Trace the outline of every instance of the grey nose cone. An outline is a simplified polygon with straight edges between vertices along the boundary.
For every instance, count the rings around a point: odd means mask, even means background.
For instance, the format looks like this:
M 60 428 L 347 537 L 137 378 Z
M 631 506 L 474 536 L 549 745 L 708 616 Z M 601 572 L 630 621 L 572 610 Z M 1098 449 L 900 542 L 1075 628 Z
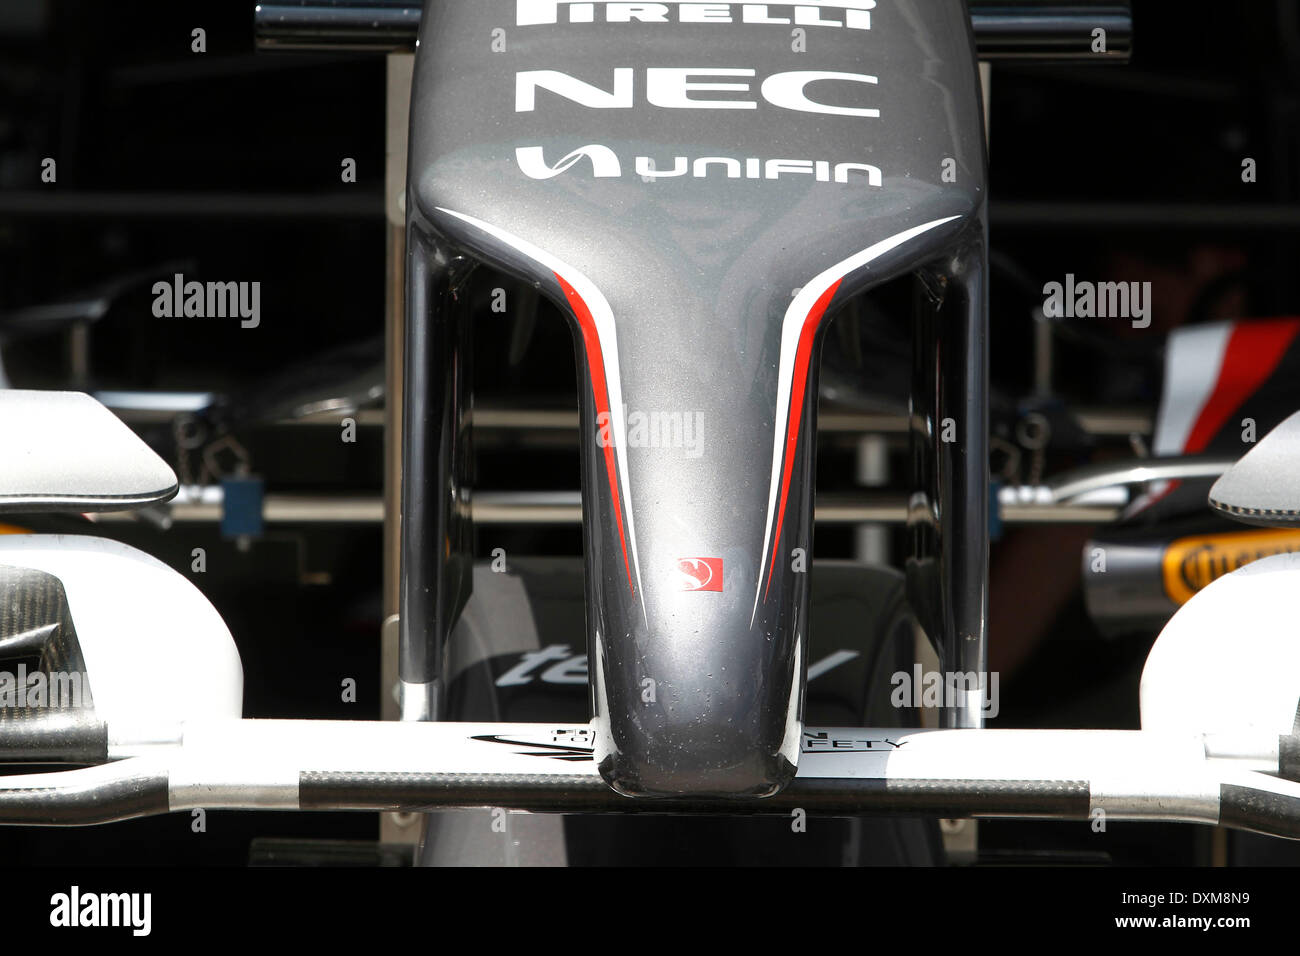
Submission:
M 617 682 L 624 670 L 598 672 L 597 697 L 608 693 L 608 707 L 622 710 L 615 721 L 597 720 L 597 756 L 600 773 L 613 789 L 630 796 L 686 796 L 706 798 L 766 797 L 781 791 L 796 775 L 800 731 L 802 656 L 801 647 L 781 660 L 755 661 L 753 667 L 730 678 L 720 670 L 724 661 L 737 661 L 737 655 L 727 653 L 724 640 L 721 648 L 709 648 L 714 661 L 701 669 L 673 661 L 663 654 L 646 655 L 638 672 L 668 674 L 672 676 L 610 691 L 609 678 Z M 628 692 L 639 692 L 635 701 L 626 701 Z M 657 647 L 673 643 L 660 640 Z
M 870 18 L 819 14 L 807 54 L 789 50 L 790 11 L 759 22 L 575 21 L 564 3 L 564 24 L 515 23 L 505 56 L 483 56 L 482 42 L 514 5 L 428 0 L 413 83 L 408 216 L 412 238 L 425 237 L 446 263 L 481 260 L 535 285 L 568 316 L 577 343 L 583 465 L 583 522 L 596 762 L 609 784 L 624 794 L 746 797 L 776 793 L 792 779 L 799 758 L 818 391 L 816 377 L 822 336 L 836 309 L 869 288 L 922 266 L 955 273 L 948 297 L 968 318 L 932 323 L 946 337 L 917 370 L 929 387 L 918 420 L 952 414 L 964 437 L 951 449 L 924 430 L 921 479 L 940 510 L 938 524 L 916 536 L 927 552 L 944 552 L 933 599 L 942 639 L 980 666 L 983 628 L 984 506 L 984 287 L 952 260 L 982 256 L 985 170 L 979 87 L 968 13 L 960 0 L 898 0 L 872 5 Z M 423 286 L 417 286 L 409 328 L 427 353 L 462 354 L 450 347 L 455 286 L 436 303 L 438 319 L 420 339 Z M 432 521 L 419 556 L 445 536 Z M 454 580 L 434 556 L 432 580 Z M 434 371 L 436 387 L 458 378 Z
M 796 767 L 783 756 L 751 753 L 741 762 L 735 762 L 735 754 L 743 751 L 724 736 L 715 737 L 717 747 L 702 747 L 698 738 L 687 733 L 663 734 L 638 752 L 613 754 L 602 761 L 599 768 L 602 776 L 613 789 L 632 797 L 688 795 L 705 798 L 765 797 L 776 794 L 795 778 Z

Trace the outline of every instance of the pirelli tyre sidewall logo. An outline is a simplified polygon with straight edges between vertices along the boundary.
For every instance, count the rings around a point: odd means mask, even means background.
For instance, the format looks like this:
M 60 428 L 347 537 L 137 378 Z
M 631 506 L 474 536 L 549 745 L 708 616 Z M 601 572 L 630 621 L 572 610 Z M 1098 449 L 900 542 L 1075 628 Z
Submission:
M 1185 604 L 1196 593 L 1220 577 L 1259 559 L 1285 553 L 1300 553 L 1300 531 L 1286 530 L 1262 530 L 1187 537 L 1173 540 L 1164 552 L 1162 566 L 1164 588 L 1169 599 L 1177 605 Z

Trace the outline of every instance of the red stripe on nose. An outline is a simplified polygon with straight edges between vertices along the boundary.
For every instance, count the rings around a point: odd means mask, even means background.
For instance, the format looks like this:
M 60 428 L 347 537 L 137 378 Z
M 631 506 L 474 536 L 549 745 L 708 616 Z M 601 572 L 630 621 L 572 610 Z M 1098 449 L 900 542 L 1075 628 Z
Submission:
M 553 273 L 574 312 L 582 332 L 584 345 L 592 378 L 593 394 L 598 417 L 604 415 L 604 421 L 609 422 L 609 405 L 602 350 L 594 320 L 589 308 L 578 292 L 558 273 Z M 620 488 L 617 481 L 613 445 L 612 441 L 604 444 L 603 448 L 611 494 L 630 591 L 635 594 L 621 510 Z

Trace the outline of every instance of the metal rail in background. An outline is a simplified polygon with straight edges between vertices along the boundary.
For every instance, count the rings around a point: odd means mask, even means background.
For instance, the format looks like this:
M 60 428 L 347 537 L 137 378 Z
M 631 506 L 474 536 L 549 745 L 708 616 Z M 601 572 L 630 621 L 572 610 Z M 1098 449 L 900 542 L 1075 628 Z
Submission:
M 1219 477 L 1236 463 L 1238 457 L 1218 455 L 1183 455 L 1116 462 L 1104 462 L 1071 470 L 1049 480 L 1045 486 L 1050 496 L 1051 503 L 1060 504 L 1104 489 L 1162 481 L 1192 480 Z
M 195 392 L 99 391 L 93 395 L 129 425 L 167 424 L 180 414 L 201 412 L 215 402 L 216 394 Z M 471 411 L 471 421 L 476 431 L 577 432 L 579 425 L 578 409 L 477 406 Z M 1150 435 L 1154 426 L 1150 410 L 1136 407 L 1089 407 L 1071 409 L 1077 426 L 1092 436 L 1125 438 L 1133 434 Z M 907 435 L 909 426 L 906 415 L 884 412 L 870 412 L 824 406 L 819 410 L 817 425 L 819 433 Z M 384 408 L 377 407 L 344 414 L 336 411 L 321 412 L 297 418 L 279 420 L 273 424 L 284 426 L 338 426 L 342 417 L 351 417 L 361 427 L 383 426 L 386 420 Z
M 1132 40 L 1132 16 L 1129 2 L 1040 4 L 977 2 L 969 6 L 980 59 L 993 61 L 1014 60 L 1065 62 L 1126 63 L 1130 57 Z M 400 0 L 291 0 L 287 2 L 257 4 L 254 18 L 257 47 L 266 50 L 348 50 L 388 52 L 414 49 L 421 17 L 421 4 Z M 1105 52 L 1094 50 L 1094 31 L 1105 30 Z
M 1090 465 L 1059 474 L 1041 485 L 1003 487 L 998 500 L 999 520 L 1009 524 L 1050 523 L 1103 523 L 1117 519 L 1128 496 L 1097 498 L 1098 493 L 1165 481 L 1217 478 L 1236 462 L 1232 457 L 1205 455 L 1128 460 Z M 562 525 L 582 522 L 581 494 L 577 491 L 483 491 L 475 491 L 470 501 L 474 523 L 484 525 Z M 384 500 L 373 496 L 272 493 L 264 499 L 263 516 L 268 523 L 305 524 L 372 524 L 384 521 Z M 902 524 L 908 520 L 908 496 L 901 492 L 819 492 L 815 505 L 815 522 L 824 525 L 855 525 L 865 523 Z M 164 522 L 214 522 L 222 520 L 222 491 L 218 485 L 184 489 L 162 511 Z M 97 514 L 94 520 L 136 520 L 136 511 Z
M 581 495 L 576 491 L 474 491 L 470 504 L 475 525 L 573 525 L 582 522 Z M 378 524 L 384 522 L 384 501 L 380 496 L 270 493 L 264 497 L 263 520 L 270 524 Z M 819 493 L 815 507 L 815 521 L 821 525 L 855 525 L 863 523 L 904 524 L 908 517 L 908 496 L 902 493 L 849 493 Z M 1121 510 L 1112 503 L 1079 503 L 1047 501 L 1041 495 L 1023 500 L 1002 500 L 998 508 L 1001 521 L 1011 524 L 1040 523 L 1095 524 L 1116 520 Z M 173 523 L 220 522 L 223 510 L 220 486 L 207 486 L 192 494 L 185 488 L 179 498 L 147 514 L 130 511 L 94 514 L 94 521 L 112 522 L 150 520 L 168 526 Z

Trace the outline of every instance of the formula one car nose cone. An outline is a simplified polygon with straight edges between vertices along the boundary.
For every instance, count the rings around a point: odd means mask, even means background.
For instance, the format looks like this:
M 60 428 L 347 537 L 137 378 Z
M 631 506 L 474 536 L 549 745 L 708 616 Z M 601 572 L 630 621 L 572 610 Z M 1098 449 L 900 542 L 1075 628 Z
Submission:
M 699 21 L 693 5 L 590 5 L 430 2 L 423 23 L 413 87 L 408 219 L 416 262 L 436 264 L 415 281 L 417 309 L 441 264 L 465 257 L 489 262 L 537 285 L 569 314 L 579 347 L 591 662 L 597 760 L 607 781 L 626 794 L 773 794 L 795 775 L 801 724 L 818 360 L 825 319 L 850 296 L 983 237 L 984 167 L 981 111 L 968 15 L 960 2 L 814 3 L 762 18 L 747 4 Z M 486 56 L 479 41 L 508 24 L 504 50 Z M 794 28 L 818 37 L 805 54 L 790 36 Z M 623 16 L 633 6 L 672 13 L 666 17 Z M 419 616 L 404 612 L 404 626 L 420 631 Z

